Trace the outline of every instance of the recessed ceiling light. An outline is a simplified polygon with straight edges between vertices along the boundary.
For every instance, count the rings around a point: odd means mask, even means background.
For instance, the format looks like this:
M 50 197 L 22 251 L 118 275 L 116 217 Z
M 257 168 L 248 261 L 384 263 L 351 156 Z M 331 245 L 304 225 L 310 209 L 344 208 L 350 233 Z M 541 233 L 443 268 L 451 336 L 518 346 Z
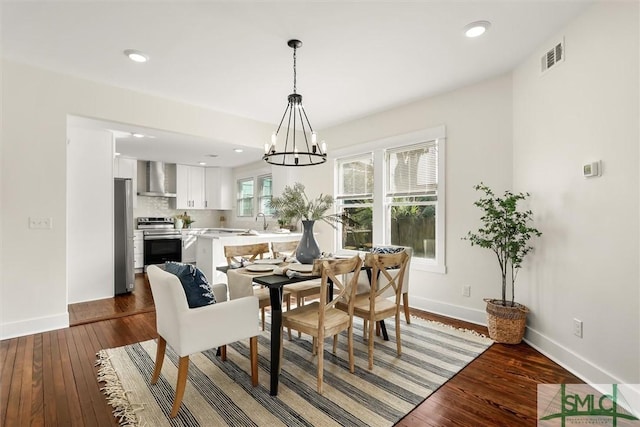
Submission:
M 219 156 L 216 154 L 208 154 L 207 157 L 210 157 L 215 158 Z
M 199 162 L 199 165 L 204 166 L 206 165 L 206 162 Z
M 477 37 L 485 33 L 491 25 L 491 23 L 487 21 L 477 21 L 469 24 L 464 27 L 465 36 L 471 38 Z
M 138 133 L 132 133 L 131 135 L 136 138 L 144 138 L 145 136 L 144 134 Z
M 116 152 L 115 151 L 114 156 L 119 156 L 122 154 L 118 152 Z
M 135 62 L 142 63 L 146 62 L 149 60 L 149 56 L 142 52 L 137 50 L 131 49 L 126 49 L 125 51 L 124 49 L 124 54 L 130 59 Z
M 242 153 L 243 151 L 243 149 L 239 148 L 237 148 L 233 150 L 237 153 Z

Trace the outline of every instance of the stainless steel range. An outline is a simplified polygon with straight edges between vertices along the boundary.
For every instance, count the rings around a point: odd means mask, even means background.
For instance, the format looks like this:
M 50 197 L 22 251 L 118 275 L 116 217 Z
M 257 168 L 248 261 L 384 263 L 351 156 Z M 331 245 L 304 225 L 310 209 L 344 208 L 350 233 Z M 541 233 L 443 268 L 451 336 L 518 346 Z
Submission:
M 174 218 L 170 217 L 137 217 L 137 228 L 143 230 L 144 250 L 144 266 L 155 264 L 161 264 L 167 261 L 176 261 L 180 262 L 182 258 L 182 236 L 179 230 L 174 229 Z

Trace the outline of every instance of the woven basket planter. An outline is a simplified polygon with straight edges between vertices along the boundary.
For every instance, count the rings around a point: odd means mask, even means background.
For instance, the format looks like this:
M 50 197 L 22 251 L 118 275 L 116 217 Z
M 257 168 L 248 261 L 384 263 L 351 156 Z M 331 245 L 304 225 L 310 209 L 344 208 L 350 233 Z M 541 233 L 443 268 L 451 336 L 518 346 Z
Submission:
M 517 344 L 521 342 L 524 335 L 526 322 L 526 317 L 529 310 L 526 306 L 517 303 L 513 306 L 508 305 L 503 307 L 502 300 L 490 299 L 483 299 L 486 303 L 486 308 L 489 334 L 490 338 L 499 343 L 512 344 Z

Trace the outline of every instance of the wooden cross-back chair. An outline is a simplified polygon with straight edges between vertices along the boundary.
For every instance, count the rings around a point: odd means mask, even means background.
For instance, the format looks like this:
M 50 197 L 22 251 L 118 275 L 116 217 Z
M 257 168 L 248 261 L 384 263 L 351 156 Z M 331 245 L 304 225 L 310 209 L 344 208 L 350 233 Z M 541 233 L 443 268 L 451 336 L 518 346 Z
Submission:
M 310 297 L 317 297 L 320 292 L 320 280 L 312 280 L 286 285 L 284 286 L 284 290 L 288 291 L 292 297 L 294 297 L 296 302 L 296 306 L 302 306 L 305 302 L 305 298 Z M 275 241 L 271 242 L 271 249 L 274 258 L 282 258 L 290 256 L 295 256 L 295 252 L 300 240 L 296 240 L 294 241 Z M 291 340 L 291 332 L 289 328 L 288 333 L 289 340 Z M 301 336 L 300 331 L 297 336 Z
M 313 352 L 318 355 L 317 368 L 317 387 L 318 393 L 322 394 L 323 388 L 323 377 L 324 339 L 333 335 L 333 352 L 336 353 L 337 343 L 337 334 L 345 330 L 347 331 L 350 372 L 354 374 L 355 368 L 353 349 L 353 328 L 352 323 L 354 303 L 358 277 L 362 264 L 361 258 L 357 255 L 350 259 L 324 260 L 320 263 L 321 279 L 320 299 L 306 305 L 294 308 L 282 314 L 282 327 L 291 328 L 312 336 L 314 341 Z M 329 281 L 333 281 L 333 300 L 327 301 Z M 340 300 L 347 302 L 347 312 L 336 308 L 336 303 Z M 342 277 L 348 273 L 353 273 L 349 280 L 343 282 Z
M 229 268 L 234 264 L 240 264 L 243 258 L 251 262 L 257 259 L 263 259 L 263 255 L 269 252 L 269 243 L 260 243 L 244 245 L 232 245 L 224 246 L 224 252 Z M 265 315 L 265 308 L 271 306 L 270 294 L 269 289 L 260 287 L 253 287 L 253 295 L 257 297 L 259 301 L 259 306 L 261 313 L 261 325 L 263 332 L 265 329 L 266 320 Z M 290 306 L 290 295 L 287 291 L 283 291 L 283 301 L 285 301 L 288 310 Z M 229 291 L 230 295 L 236 291 L 231 289 Z M 229 283 L 230 287 L 233 284 Z M 243 295 L 242 291 L 240 294 Z
M 364 319 L 364 332 L 368 332 L 368 368 L 373 369 L 374 333 L 375 323 L 390 317 L 395 317 L 395 332 L 397 352 L 399 357 L 401 353 L 400 315 L 401 298 L 403 291 L 403 281 L 409 260 L 409 256 L 406 250 L 397 253 L 381 254 L 368 253 L 365 258 L 365 267 L 371 268 L 371 284 L 369 293 L 357 295 L 354 301 L 353 310 L 353 315 Z M 345 304 L 340 304 L 339 308 L 346 311 L 350 308 Z
M 236 264 L 240 264 L 243 258 L 250 262 L 263 258 L 264 254 L 268 254 L 270 252 L 269 245 L 267 242 L 243 245 L 236 245 L 224 246 L 224 252 L 228 265 Z
M 296 255 L 295 252 L 299 243 L 299 240 L 295 240 L 293 241 L 271 241 L 271 250 L 274 258 L 282 258 Z

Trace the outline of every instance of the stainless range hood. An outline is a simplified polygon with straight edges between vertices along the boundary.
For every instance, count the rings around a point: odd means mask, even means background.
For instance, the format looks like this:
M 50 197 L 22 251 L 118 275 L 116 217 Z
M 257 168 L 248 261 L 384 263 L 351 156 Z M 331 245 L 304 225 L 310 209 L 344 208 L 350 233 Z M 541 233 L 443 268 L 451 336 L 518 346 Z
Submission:
M 146 191 L 137 193 L 141 196 L 164 197 L 176 197 L 176 193 L 170 193 L 165 191 L 165 168 L 163 162 L 155 161 L 148 161 L 146 167 Z

